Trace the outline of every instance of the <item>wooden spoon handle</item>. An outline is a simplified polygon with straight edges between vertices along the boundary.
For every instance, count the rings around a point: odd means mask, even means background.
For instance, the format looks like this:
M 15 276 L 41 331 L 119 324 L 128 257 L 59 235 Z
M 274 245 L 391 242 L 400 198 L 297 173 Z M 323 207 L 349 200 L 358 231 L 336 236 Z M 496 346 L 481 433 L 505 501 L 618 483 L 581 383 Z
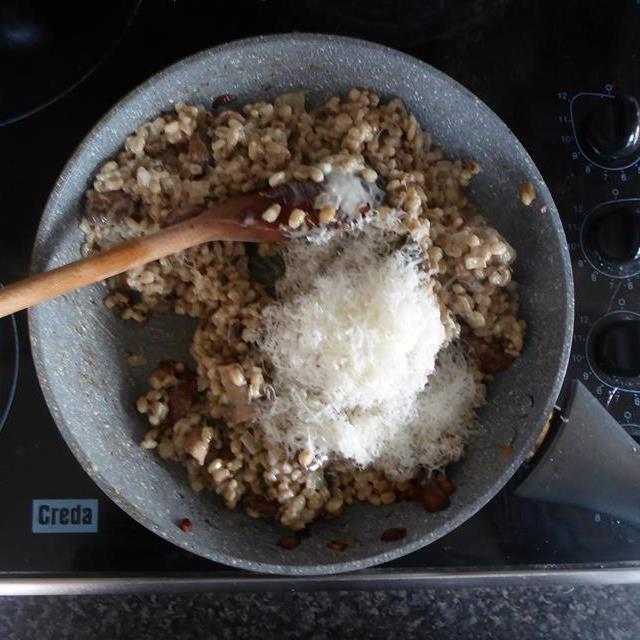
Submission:
M 35 275 L 0 289 L 0 318 L 68 292 L 121 273 L 138 266 L 211 240 L 256 241 L 257 228 L 242 225 L 238 221 L 216 217 L 227 212 L 213 210 L 150 235 L 130 241 L 53 270 Z M 278 240 L 275 228 L 272 232 L 273 237 L 265 235 L 264 241 Z M 266 235 L 269 230 L 262 230 Z
M 10 314 L 70 291 L 121 273 L 136 266 L 152 261 L 206 241 L 209 228 L 197 224 L 199 217 L 167 228 L 155 234 L 133 240 L 50 271 L 36 274 L 23 280 L 0 289 L 0 317 Z

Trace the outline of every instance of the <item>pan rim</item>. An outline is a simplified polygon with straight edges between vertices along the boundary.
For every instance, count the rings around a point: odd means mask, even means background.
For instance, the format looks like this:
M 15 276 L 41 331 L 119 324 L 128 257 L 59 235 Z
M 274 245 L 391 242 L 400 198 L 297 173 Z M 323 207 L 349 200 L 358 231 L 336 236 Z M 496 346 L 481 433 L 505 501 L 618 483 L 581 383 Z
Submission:
M 129 106 L 164 77 L 214 55 L 277 43 L 284 45 L 299 43 L 321 47 L 331 43 L 378 51 L 389 59 L 394 59 L 403 67 L 413 67 L 439 79 L 483 111 L 507 134 L 516 151 L 530 166 L 530 170 L 541 186 L 538 195 L 551 205 L 547 213 L 558 238 L 563 280 L 564 301 L 557 313 L 562 315 L 563 343 L 558 357 L 558 367 L 545 402 L 536 407 L 535 414 L 541 418 L 550 413 L 562 386 L 569 358 L 573 325 L 573 284 L 569 254 L 561 222 L 553 200 L 539 172 L 526 150 L 506 124 L 482 101 L 452 78 L 421 60 L 389 47 L 357 38 L 313 33 L 281 33 L 237 40 L 207 49 L 182 59 L 158 72 L 132 90 L 107 111 L 85 136 L 65 165 L 48 199 L 37 233 L 32 256 L 32 269 L 37 266 L 44 223 L 52 211 L 76 164 L 78 158 L 90 144 L 94 136 L 108 125 L 115 114 Z M 28 314 L 31 346 L 38 379 L 50 411 L 62 436 L 83 468 L 103 492 L 132 518 L 164 539 L 188 551 L 225 565 L 263 573 L 298 575 L 315 575 L 348 572 L 376 565 L 396 559 L 419 549 L 452 531 L 482 508 L 502 489 L 525 459 L 537 436 L 537 431 L 531 430 L 502 473 L 472 502 L 462 507 L 434 531 L 381 553 L 356 559 L 326 564 L 279 564 L 232 557 L 227 553 L 205 552 L 191 548 L 177 527 L 175 533 L 169 528 L 163 528 L 147 515 L 142 513 L 125 497 L 116 493 L 112 485 L 99 469 L 95 469 L 76 439 L 52 392 L 39 338 L 39 313 L 30 310 Z

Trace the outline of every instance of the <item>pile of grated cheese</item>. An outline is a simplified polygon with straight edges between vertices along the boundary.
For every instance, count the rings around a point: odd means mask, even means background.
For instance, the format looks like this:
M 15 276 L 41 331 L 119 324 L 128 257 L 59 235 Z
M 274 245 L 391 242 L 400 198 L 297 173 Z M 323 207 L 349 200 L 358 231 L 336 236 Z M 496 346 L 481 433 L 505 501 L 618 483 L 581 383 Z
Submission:
M 394 249 L 400 236 L 385 229 L 371 227 L 337 235 L 322 243 L 292 241 L 284 253 L 286 272 L 277 285 L 277 301 L 263 311 L 264 330 L 260 347 L 272 365 L 275 399 L 260 421 L 267 435 L 291 452 L 306 448 L 319 460 L 348 459 L 362 467 L 373 466 L 384 470 L 389 477 L 400 479 L 414 475 L 418 467 L 438 469 L 462 456 L 464 438 L 478 395 L 473 375 L 464 357 L 448 342 L 438 303 L 428 275 L 420 268 L 415 249 Z

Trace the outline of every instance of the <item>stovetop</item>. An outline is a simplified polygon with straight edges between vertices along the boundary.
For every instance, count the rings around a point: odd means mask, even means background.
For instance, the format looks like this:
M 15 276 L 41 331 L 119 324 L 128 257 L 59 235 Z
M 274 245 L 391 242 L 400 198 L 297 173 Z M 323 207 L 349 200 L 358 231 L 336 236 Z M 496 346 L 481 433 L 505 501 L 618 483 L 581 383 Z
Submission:
M 399 48 L 446 72 L 484 100 L 519 137 L 540 169 L 559 208 L 571 250 L 576 288 L 576 333 L 565 389 L 577 378 L 633 436 L 640 434 L 639 336 L 640 208 L 640 151 L 640 83 L 636 72 L 640 18 L 640 1 L 470 1 L 443 3 L 429 0 L 398 2 L 314 0 L 240 0 L 224 4 L 179 0 L 144 0 L 123 34 L 114 28 L 114 45 L 91 74 L 70 92 L 57 87 L 60 98 L 33 115 L 0 127 L 2 227 L 0 235 L 0 282 L 11 282 L 27 274 L 32 244 L 45 201 L 68 156 L 102 114 L 127 92 L 164 66 L 199 50 L 241 37 L 288 31 L 330 32 L 371 39 Z M 181 575 L 242 581 L 246 575 L 179 550 L 143 528 L 110 502 L 85 474 L 61 438 L 43 400 L 31 359 L 25 313 L 16 316 L 19 361 L 15 386 L 13 319 L 0 321 L 0 418 L 16 388 L 0 439 L 0 579 L 33 577 L 148 576 L 165 579 Z M 458 575 L 472 571 L 488 575 L 513 570 L 633 567 L 640 565 L 640 529 L 606 514 L 516 497 L 513 492 L 527 472 L 527 465 L 485 508 L 453 532 L 425 548 L 378 569 L 374 575 Z M 97 531 L 34 533 L 33 500 L 97 500 Z M 7 61 L 21 52 L 1 41 L 0 55 Z M 49 62 L 46 56 L 31 60 L 41 71 Z M 78 41 L 77 57 L 82 58 L 85 38 Z M 562 393 L 558 407 L 563 410 L 566 393 Z

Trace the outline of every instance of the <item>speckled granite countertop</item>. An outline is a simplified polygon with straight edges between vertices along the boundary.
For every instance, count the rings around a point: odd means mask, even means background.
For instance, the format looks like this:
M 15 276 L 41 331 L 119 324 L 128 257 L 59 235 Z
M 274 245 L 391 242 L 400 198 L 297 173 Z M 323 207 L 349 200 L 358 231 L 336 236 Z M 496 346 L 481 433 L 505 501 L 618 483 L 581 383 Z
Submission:
M 395 591 L 240 593 L 227 593 L 62 597 L 20 597 L 0 598 L 0 637 L 4 640 L 83 638 L 114 640 L 120 638 L 140 640 L 219 638 L 311 638 L 315 640 L 346 637 L 367 638 L 472 638 L 476 640 L 579 638 L 616 640 L 640 638 L 640 586 L 581 587 L 561 587 L 488 589 L 484 588 Z

